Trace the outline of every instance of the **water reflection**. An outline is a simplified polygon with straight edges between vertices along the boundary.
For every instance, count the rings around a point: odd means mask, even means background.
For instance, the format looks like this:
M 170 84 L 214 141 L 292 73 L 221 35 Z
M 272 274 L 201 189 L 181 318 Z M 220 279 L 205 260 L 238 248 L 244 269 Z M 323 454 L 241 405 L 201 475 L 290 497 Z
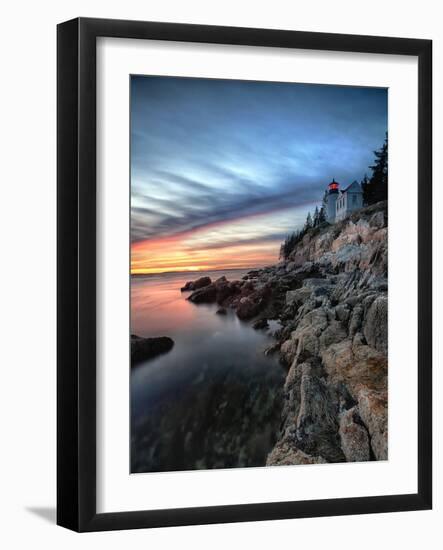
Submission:
M 186 300 L 188 293 L 181 293 L 180 288 L 185 282 L 202 274 L 179 274 L 133 278 L 131 288 L 131 332 L 143 336 L 170 336 L 176 342 L 171 352 L 139 365 L 131 371 L 131 472 L 162 471 L 253 466 L 262 466 L 275 441 L 280 424 L 281 396 L 284 374 L 276 359 L 264 356 L 263 351 L 272 341 L 270 335 L 262 331 L 254 331 L 249 324 L 242 323 L 230 310 L 226 316 L 216 315 L 216 305 L 194 305 Z M 208 273 L 214 279 L 224 274 L 230 280 L 241 278 L 242 272 L 234 271 L 222 273 Z

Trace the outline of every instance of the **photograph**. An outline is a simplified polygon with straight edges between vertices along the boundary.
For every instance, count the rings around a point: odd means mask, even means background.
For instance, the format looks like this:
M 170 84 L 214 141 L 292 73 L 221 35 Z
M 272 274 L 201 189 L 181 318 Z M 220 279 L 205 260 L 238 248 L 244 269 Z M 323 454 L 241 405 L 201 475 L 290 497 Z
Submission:
M 350 0 L 272 3 L 225 1 L 106 2 L 102 0 L 5 2 L 1 37 L 5 83 L 0 87 L 5 156 L 2 160 L 2 329 L 1 362 L 3 367 L 1 482 L 2 523 L 0 548 L 31 550 L 41 542 L 46 550 L 97 550 L 98 543 L 111 550 L 127 546 L 163 550 L 266 550 L 293 545 L 304 550 L 339 550 L 354 543 L 361 550 L 434 550 L 442 546 L 443 484 L 436 481 L 443 458 L 443 371 L 443 293 L 438 282 L 443 279 L 443 184 L 443 137 L 443 32 L 440 3 L 428 0 L 406 7 L 376 0 L 358 10 Z
M 321 464 L 388 460 L 388 88 L 303 83 L 233 80 L 147 75 L 130 75 L 130 352 L 130 472 L 137 473 Z

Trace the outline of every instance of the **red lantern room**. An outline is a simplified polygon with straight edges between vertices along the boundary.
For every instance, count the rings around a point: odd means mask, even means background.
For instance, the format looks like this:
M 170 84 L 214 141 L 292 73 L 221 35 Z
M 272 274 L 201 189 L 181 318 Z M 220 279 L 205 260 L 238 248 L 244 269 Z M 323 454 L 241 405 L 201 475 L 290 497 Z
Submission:
M 340 184 L 333 179 L 333 181 L 328 185 L 329 193 L 338 193 Z

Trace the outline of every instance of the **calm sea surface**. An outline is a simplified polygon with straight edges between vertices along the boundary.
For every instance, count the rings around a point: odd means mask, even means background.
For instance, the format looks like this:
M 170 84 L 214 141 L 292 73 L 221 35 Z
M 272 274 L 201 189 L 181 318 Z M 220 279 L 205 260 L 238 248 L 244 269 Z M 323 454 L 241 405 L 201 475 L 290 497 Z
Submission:
M 266 457 L 275 442 L 279 429 L 284 371 L 276 359 L 263 354 L 264 349 L 274 342 L 270 333 L 276 326 L 266 331 L 254 331 L 250 325 L 239 320 L 231 310 L 226 316 L 216 315 L 217 305 L 195 305 L 186 300 L 189 292 L 181 293 L 180 289 L 187 280 L 193 280 L 207 273 L 166 274 L 131 278 L 131 332 L 143 337 L 170 336 L 176 343 L 170 352 L 140 364 L 131 370 L 131 472 L 163 471 L 258 466 L 265 465 Z M 207 272 L 213 280 L 224 274 L 229 280 L 240 279 L 246 271 Z

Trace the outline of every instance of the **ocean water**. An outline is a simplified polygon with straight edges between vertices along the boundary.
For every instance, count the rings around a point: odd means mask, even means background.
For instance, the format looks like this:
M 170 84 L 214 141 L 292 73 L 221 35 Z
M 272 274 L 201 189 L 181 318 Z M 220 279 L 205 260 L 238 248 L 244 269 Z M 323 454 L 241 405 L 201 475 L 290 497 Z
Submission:
M 191 293 L 179 291 L 185 282 L 208 274 L 213 280 L 224 274 L 229 280 L 240 279 L 246 271 L 166 274 L 131 278 L 131 332 L 143 337 L 168 336 L 174 340 L 174 347 L 170 352 L 138 365 L 131 370 L 131 472 L 142 472 L 265 466 L 266 458 L 276 440 L 279 429 L 285 371 L 275 357 L 266 357 L 262 351 L 274 342 L 271 330 L 255 331 L 249 323 L 240 321 L 232 310 L 225 316 L 216 314 L 217 305 L 195 305 L 185 299 Z

